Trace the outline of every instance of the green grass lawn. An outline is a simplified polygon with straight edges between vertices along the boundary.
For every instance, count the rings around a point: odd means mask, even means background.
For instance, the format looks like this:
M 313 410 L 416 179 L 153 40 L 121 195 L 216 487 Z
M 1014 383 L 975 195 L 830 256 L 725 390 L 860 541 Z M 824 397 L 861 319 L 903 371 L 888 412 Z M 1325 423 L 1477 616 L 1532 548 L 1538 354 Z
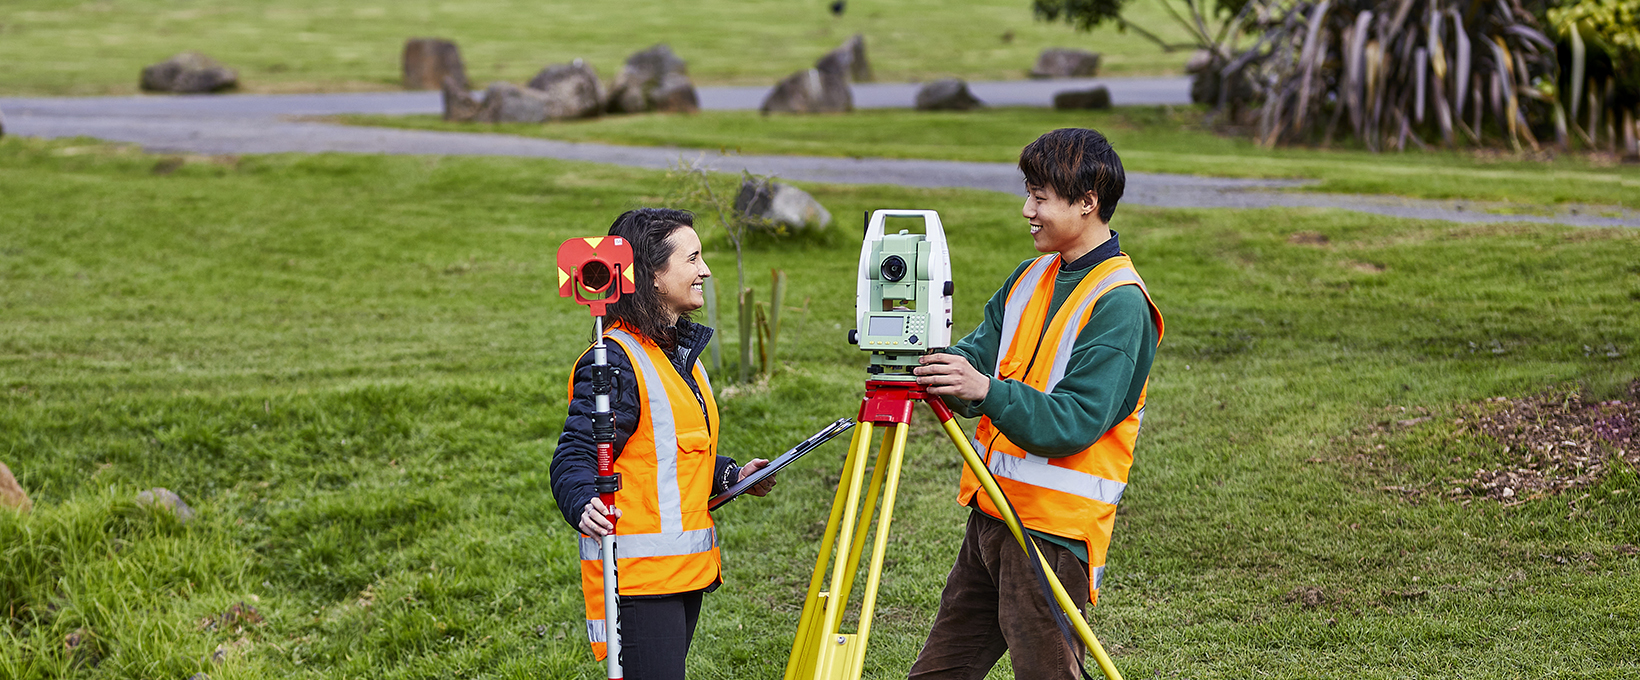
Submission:
M 654 204 L 673 189 L 661 173 L 540 160 L 317 155 L 190 159 L 180 167 L 123 147 L 5 138 L 0 152 L 0 455 L 35 497 L 31 515 L 0 512 L 0 678 L 295 678 L 602 677 L 583 641 L 573 533 L 552 507 L 546 468 L 562 419 L 566 371 L 590 333 L 584 310 L 554 296 L 553 252 L 564 237 L 600 233 L 623 208 Z M 1151 406 L 1092 625 L 1127 677 L 1626 678 L 1639 674 L 1640 476 L 1624 466 L 1574 499 L 1553 496 L 1510 506 L 1386 492 L 1381 487 L 1431 485 L 1509 460 L 1500 446 L 1449 425 L 1459 403 L 1571 385 L 1607 399 L 1640 373 L 1640 231 L 1427 223 L 1324 210 L 1200 211 L 1120 208 L 1114 222 L 1168 321 L 1152 379 Z M 770 498 L 739 501 L 719 512 L 728 582 L 708 599 L 690 663 L 693 678 L 774 678 L 783 667 L 844 447 L 836 442 L 789 469 Z M 723 450 L 743 459 L 779 451 L 858 405 L 865 359 L 842 341 L 851 316 L 856 245 L 842 226 L 834 238 L 760 246 L 745 255 L 757 286 L 772 266 L 791 273 L 790 305 L 778 376 L 762 384 L 732 386 L 719 374 Z M 953 501 L 960 460 L 924 412 L 915 423 L 866 675 L 891 678 L 907 669 L 931 620 L 965 517 Z M 837 215 L 890 206 L 941 210 L 955 257 L 958 329 L 972 327 L 987 295 L 1031 249 L 1013 197 L 987 192 L 805 185 Z M 200 512 L 187 526 L 131 502 L 136 490 L 173 488 Z M 1436 418 L 1356 443 L 1402 408 L 1428 408 Z M 707 256 L 729 291 L 734 255 L 713 235 Z M 221 613 L 243 600 L 266 621 L 223 621 Z M 1288 242 L 1298 230 L 1326 235 L 1324 247 Z M 1325 593 L 1314 607 L 1291 599 L 1303 587 Z
M 638 115 L 546 124 L 445 123 L 436 116 L 349 116 L 341 119 L 356 124 L 420 129 L 502 133 L 574 141 L 738 151 L 742 153 L 933 159 L 1015 163 L 1020 149 L 1045 131 L 1060 127 L 1092 127 L 1107 134 L 1129 171 L 1236 177 L 1318 179 L 1315 191 L 1508 202 L 1535 205 L 1573 203 L 1640 208 L 1640 165 L 1598 164 L 1579 154 L 1544 162 L 1474 151 L 1376 154 L 1357 149 L 1263 148 L 1242 137 L 1215 133 L 1202 125 L 1202 112 L 1192 107 L 1125 107 L 1099 112 L 1068 112 L 1031 108 L 1004 108 L 960 113 L 883 109 L 863 110 L 844 115 L 762 117 L 755 112 L 703 112 L 692 116 Z
M 973 79 L 1021 79 L 1041 49 L 1063 46 L 1102 52 L 1104 75 L 1179 73 L 1189 51 L 1164 52 L 1136 34 L 1107 27 L 1090 34 L 1034 20 L 1029 3 L 1006 0 L 852 0 L 843 18 L 832 17 L 824 0 L 704 0 L 686 3 L 646 0 L 590 3 L 565 1 L 471 0 L 341 3 L 316 0 L 78 0 L 8 0 L 0 11 L 0 94 L 103 94 L 136 92 L 140 68 L 187 49 L 201 50 L 240 70 L 241 88 L 257 92 L 397 89 L 400 83 L 399 56 L 406 37 L 439 35 L 459 42 L 469 76 L 478 88 L 492 80 L 526 81 L 545 65 L 584 57 L 605 78 L 613 78 L 628 55 L 656 43 L 667 42 L 689 63 L 691 74 L 699 84 L 768 85 L 805 67 L 855 33 L 865 34 L 869 56 L 880 80 L 901 81 L 957 76 Z M 1157 6 L 1140 2 L 1131 10 L 1134 20 L 1173 42 L 1185 37 Z

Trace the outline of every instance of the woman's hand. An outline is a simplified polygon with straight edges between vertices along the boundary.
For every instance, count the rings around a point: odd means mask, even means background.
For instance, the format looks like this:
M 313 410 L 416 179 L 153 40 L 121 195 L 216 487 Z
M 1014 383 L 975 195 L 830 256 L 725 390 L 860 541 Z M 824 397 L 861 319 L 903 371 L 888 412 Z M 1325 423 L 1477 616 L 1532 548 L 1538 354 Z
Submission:
M 753 459 L 740 469 L 739 480 L 743 480 L 749 476 L 767 466 L 770 461 L 766 459 Z M 776 475 L 771 475 L 751 488 L 746 492 L 756 496 L 766 496 L 776 483 Z
M 921 365 L 913 369 L 919 385 L 927 386 L 927 393 L 943 396 L 953 396 L 970 401 L 981 401 L 987 396 L 990 385 L 990 378 L 980 373 L 961 355 L 938 353 L 920 357 Z
M 600 538 L 614 530 L 614 524 L 607 516 L 607 508 L 599 498 L 595 497 L 584 507 L 579 524 L 579 528 L 582 534 L 596 538 Z M 617 519 L 622 515 L 622 511 L 617 507 L 614 514 Z

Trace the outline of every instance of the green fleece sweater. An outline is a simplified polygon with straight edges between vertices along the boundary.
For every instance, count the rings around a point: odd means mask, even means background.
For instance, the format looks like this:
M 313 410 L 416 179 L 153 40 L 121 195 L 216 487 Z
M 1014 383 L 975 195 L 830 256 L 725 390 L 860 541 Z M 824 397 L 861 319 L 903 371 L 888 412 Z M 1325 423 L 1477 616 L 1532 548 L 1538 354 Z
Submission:
M 1022 449 L 1047 457 L 1061 457 L 1080 452 L 1134 412 L 1154 359 L 1158 335 L 1144 293 L 1136 286 L 1120 286 L 1096 301 L 1089 322 L 1079 333 L 1064 375 L 1052 392 L 1044 393 L 1015 380 L 995 378 L 1007 293 L 1033 260 L 1024 261 L 985 305 L 983 322 L 948 351 L 964 356 L 979 372 L 992 376 L 987 397 L 977 402 L 947 398 L 946 403 L 964 417 L 988 416 L 1002 433 Z M 1120 253 L 1114 232 L 1112 238 L 1096 250 L 1058 272 L 1046 323 L 1051 323 L 1053 316 L 1086 274 L 1103 261 Z M 1031 530 L 1033 535 L 1070 549 L 1085 562 L 1088 558 L 1084 543 Z

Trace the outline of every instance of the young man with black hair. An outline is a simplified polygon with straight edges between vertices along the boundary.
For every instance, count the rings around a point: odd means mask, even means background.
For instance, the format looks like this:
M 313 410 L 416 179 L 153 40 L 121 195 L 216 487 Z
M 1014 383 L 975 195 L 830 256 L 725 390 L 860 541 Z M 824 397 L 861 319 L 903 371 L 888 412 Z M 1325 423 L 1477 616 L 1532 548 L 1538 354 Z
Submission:
M 1019 163 L 1028 190 L 1022 211 L 1036 249 L 1046 255 L 1023 262 L 986 304 L 982 324 L 945 353 L 926 356 L 916 370 L 919 382 L 965 417 L 981 416 L 974 444 L 1054 572 L 1079 607 L 1097 600 L 1117 505 L 1125 487 L 1143 412 L 1148 375 L 1162 332 L 1162 318 L 1109 223 L 1126 183 L 1120 160 L 1104 136 L 1092 130 L 1069 128 L 1048 132 L 1022 150 Z M 910 673 L 910 678 L 983 678 L 1005 651 L 1010 653 L 1016 678 L 1075 678 L 1084 650 L 1078 640 L 1068 640 L 1053 619 L 1057 606 L 1043 595 L 1029 555 L 1018 545 L 975 477 L 964 468 L 958 501 L 972 508 L 963 541 L 943 594 L 933 629 Z

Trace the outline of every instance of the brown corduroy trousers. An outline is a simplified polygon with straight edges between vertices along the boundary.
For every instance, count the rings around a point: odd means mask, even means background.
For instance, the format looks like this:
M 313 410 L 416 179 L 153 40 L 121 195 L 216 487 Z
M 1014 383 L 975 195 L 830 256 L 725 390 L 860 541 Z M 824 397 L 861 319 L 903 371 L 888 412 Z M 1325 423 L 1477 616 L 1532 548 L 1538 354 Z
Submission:
M 1016 542 L 1005 523 L 972 511 L 962 544 L 941 597 L 941 603 L 932 630 L 908 676 L 914 680 L 950 679 L 981 680 L 1006 651 L 1010 654 L 1015 677 L 1032 679 L 1077 678 L 1077 662 L 1085 651 L 1079 641 L 1069 645 L 1051 616 L 1057 606 L 1045 598 L 1026 553 Z M 1034 541 L 1081 612 L 1089 597 L 1088 566 L 1067 549 L 1042 540 Z

